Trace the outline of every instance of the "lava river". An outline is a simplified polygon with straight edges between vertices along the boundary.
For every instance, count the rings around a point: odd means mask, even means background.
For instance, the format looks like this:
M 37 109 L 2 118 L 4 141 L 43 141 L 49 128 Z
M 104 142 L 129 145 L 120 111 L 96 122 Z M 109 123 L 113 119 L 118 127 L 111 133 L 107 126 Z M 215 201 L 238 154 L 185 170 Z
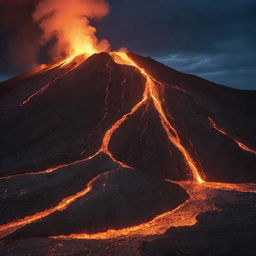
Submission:
M 111 52 L 110 54 L 117 64 L 133 66 L 145 77 L 145 86 L 142 99 L 133 106 L 131 110 L 114 123 L 111 128 L 107 130 L 102 140 L 101 148 L 94 154 L 84 159 L 76 161 L 72 163 L 51 168 L 43 171 L 22 174 L 1 178 L 4 179 L 25 175 L 43 175 L 60 169 L 65 166 L 74 164 L 78 162 L 90 160 L 101 152 L 103 152 L 110 156 L 113 161 L 117 162 L 121 167 L 132 168 L 125 163 L 118 161 L 109 149 L 109 143 L 113 134 L 126 120 L 145 104 L 152 102 L 157 112 L 164 130 L 171 144 L 178 149 L 182 156 L 189 172 L 190 181 L 176 182 L 186 190 L 190 197 L 189 199 L 175 209 L 156 216 L 150 221 L 134 226 L 115 230 L 111 229 L 106 231 L 93 234 L 82 233 L 80 234 L 72 234 L 64 236 L 57 236 L 51 237 L 57 239 L 110 239 L 128 236 L 146 236 L 163 234 L 169 227 L 190 226 L 196 224 L 197 220 L 196 218 L 200 213 L 211 210 L 216 210 L 214 203 L 210 200 L 214 195 L 216 189 L 225 190 L 234 190 L 242 192 L 256 192 L 256 188 L 255 184 L 235 184 L 211 182 L 205 181 L 205 176 L 203 170 L 199 169 L 196 162 L 182 143 L 180 137 L 179 133 L 169 121 L 162 105 L 161 98 L 156 85 L 157 81 L 148 74 L 145 70 L 141 68 L 124 52 Z M 85 187 L 82 191 L 63 199 L 55 206 L 27 217 L 10 222 L 0 226 L 0 232 L 14 231 L 21 227 L 37 221 L 57 211 L 62 211 L 71 206 L 74 201 L 90 193 L 96 180 L 102 175 L 108 175 L 104 173 L 93 178 Z M 27 98 L 21 105 L 21 107 L 30 102 L 34 97 L 44 93 L 53 83 L 58 77 L 50 82 Z M 217 130 L 223 134 L 227 135 L 227 133 L 216 125 L 212 118 L 209 119 L 210 124 Z M 231 137 L 242 149 L 255 153 L 256 152 L 250 149 L 240 142 Z M 60 67 L 65 66 L 71 60 L 61 63 Z M 77 67 L 81 61 L 72 68 L 72 70 Z M 67 70 L 64 75 L 71 71 Z

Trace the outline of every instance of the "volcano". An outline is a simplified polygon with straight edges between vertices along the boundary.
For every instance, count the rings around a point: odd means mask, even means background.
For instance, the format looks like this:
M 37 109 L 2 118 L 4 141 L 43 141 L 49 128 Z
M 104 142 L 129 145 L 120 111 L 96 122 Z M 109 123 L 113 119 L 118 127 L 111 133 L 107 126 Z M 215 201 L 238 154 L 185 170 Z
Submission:
M 243 240 L 222 235 L 224 230 L 233 226 L 233 232 L 245 233 L 247 241 L 253 240 L 255 211 L 256 153 L 255 129 L 256 125 L 256 92 L 238 90 L 215 84 L 198 77 L 178 72 L 150 58 L 123 52 L 102 52 L 86 58 L 82 55 L 42 66 L 2 83 L 0 87 L 1 130 L 0 175 L 1 205 L 0 232 L 2 239 L 1 255 L 15 255 L 19 252 L 25 252 L 19 255 L 197 255 L 208 255 L 213 249 L 217 255 L 222 255 L 216 243 L 216 238 L 208 233 L 218 233 L 223 244 L 240 245 L 241 255 L 251 255 L 255 254 L 254 242 L 245 248 Z M 208 248 L 203 247 L 205 236 L 210 236 Z M 249 212 L 247 218 L 241 218 L 243 210 Z M 231 249 L 226 247 L 227 255 L 233 255 Z M 181 241 L 172 241 L 176 235 Z

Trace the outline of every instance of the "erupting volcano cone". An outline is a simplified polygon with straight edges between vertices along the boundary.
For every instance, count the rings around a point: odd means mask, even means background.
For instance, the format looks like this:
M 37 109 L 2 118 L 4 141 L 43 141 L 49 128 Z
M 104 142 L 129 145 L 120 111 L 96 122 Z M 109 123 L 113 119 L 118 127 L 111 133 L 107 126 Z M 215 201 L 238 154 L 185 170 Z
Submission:
M 100 53 L 92 56 L 86 60 L 81 56 L 67 62 L 47 66 L 30 74 L 22 75 L 3 83 L 0 88 L 1 96 L 1 132 L 2 136 L 1 147 L 1 176 L 13 175 L 26 172 L 35 172 L 88 157 L 107 146 L 109 151 L 118 160 L 153 176 L 177 180 L 196 179 L 193 167 L 202 179 L 210 181 L 243 182 L 256 180 L 255 170 L 256 142 L 254 138 L 256 96 L 255 92 L 236 90 L 214 84 L 197 77 L 180 73 L 149 58 L 144 58 L 134 54 L 126 55 Z M 148 85 L 148 78 L 153 85 Z M 115 125 L 110 133 L 106 133 Z
M 121 52 L 95 54 L 86 59 L 83 55 L 44 66 L 0 84 L 1 131 L 1 150 L 0 154 L 1 168 L 0 178 L 3 209 L 1 215 L 0 231 L 6 242 L 19 238 L 42 237 L 96 239 L 112 239 L 124 236 L 137 236 L 163 234 L 170 225 L 175 226 L 192 225 L 196 223 L 196 216 L 200 211 L 213 210 L 214 206 L 208 202 L 194 208 L 193 203 L 208 196 L 208 192 L 203 195 L 196 193 L 206 187 L 250 191 L 249 187 L 234 185 L 225 186 L 220 182 L 239 183 L 256 181 L 256 143 L 255 139 L 256 115 L 256 93 L 232 89 L 212 83 L 197 77 L 178 72 L 151 59 Z M 197 189 L 188 191 L 190 198 L 184 189 L 190 188 L 191 182 Z

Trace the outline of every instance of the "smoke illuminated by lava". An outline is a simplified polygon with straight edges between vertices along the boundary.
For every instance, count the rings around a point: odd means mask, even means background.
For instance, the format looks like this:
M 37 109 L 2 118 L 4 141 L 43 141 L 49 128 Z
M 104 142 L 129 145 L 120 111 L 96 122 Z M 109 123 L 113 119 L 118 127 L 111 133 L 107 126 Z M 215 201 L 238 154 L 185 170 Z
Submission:
M 42 0 L 37 6 L 33 15 L 34 21 L 39 23 L 39 25 L 43 33 L 41 39 L 42 46 L 44 45 L 53 39 L 56 39 L 55 45 L 51 50 L 52 57 L 57 58 L 65 56 L 75 56 L 84 53 L 89 56 L 95 53 L 108 50 L 110 44 L 105 40 L 99 41 L 95 35 L 96 29 L 89 24 L 89 19 L 99 19 L 107 15 L 109 10 L 108 5 L 104 0 L 69 0 L 65 1 L 59 0 Z

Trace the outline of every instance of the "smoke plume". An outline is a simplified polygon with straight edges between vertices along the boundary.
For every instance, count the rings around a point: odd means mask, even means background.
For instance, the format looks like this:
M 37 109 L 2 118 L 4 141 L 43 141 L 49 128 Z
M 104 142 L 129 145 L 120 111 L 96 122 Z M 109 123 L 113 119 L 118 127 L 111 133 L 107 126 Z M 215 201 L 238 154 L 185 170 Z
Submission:
M 76 55 L 84 53 L 90 55 L 97 52 L 109 50 L 109 43 L 105 40 L 99 40 L 96 36 L 96 29 L 90 25 L 90 19 L 100 19 L 109 13 L 109 7 L 105 0 L 41 0 L 38 5 L 37 5 L 33 14 L 33 18 L 34 22 L 38 23 L 42 32 L 40 42 L 42 46 L 53 40 L 55 45 L 51 48 L 50 53 L 53 58 Z

